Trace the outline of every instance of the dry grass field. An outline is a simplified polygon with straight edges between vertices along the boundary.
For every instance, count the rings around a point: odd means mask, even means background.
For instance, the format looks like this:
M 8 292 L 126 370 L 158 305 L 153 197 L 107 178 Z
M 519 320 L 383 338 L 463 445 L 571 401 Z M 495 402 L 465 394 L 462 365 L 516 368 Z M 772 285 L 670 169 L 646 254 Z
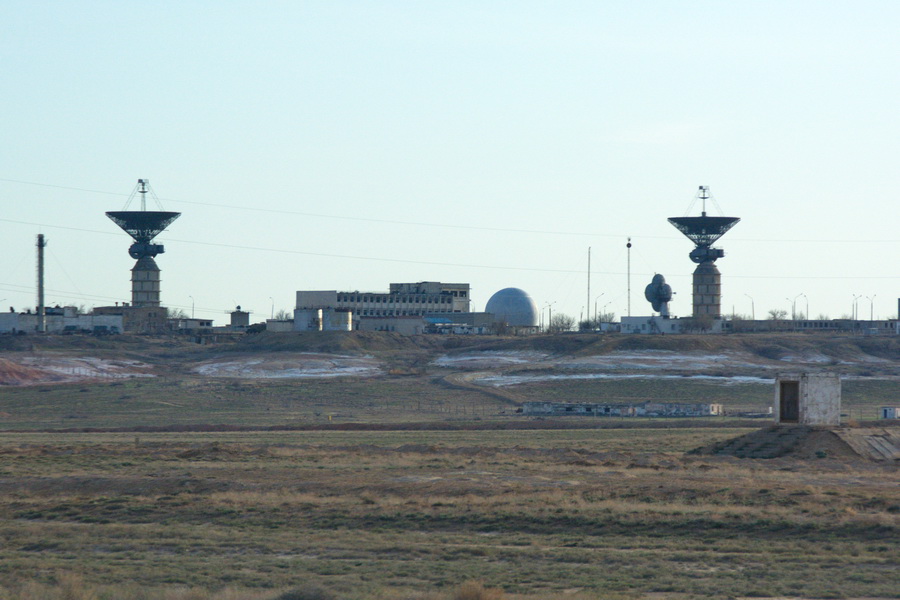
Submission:
M 0 597 L 38 600 L 187 599 L 305 600 L 346 598 L 401 599 L 576 598 L 896 598 L 900 593 L 898 526 L 900 518 L 900 478 L 896 466 L 845 460 L 753 460 L 684 456 L 684 451 L 747 431 L 738 429 L 669 429 L 210 433 L 98 434 L 0 434 Z
M 701 598 L 900 598 L 900 476 L 896 464 L 879 464 L 828 451 L 827 458 L 752 460 L 684 454 L 689 450 L 747 433 L 766 420 L 524 419 L 515 410 L 525 400 L 635 402 L 647 400 L 722 403 L 728 411 L 765 411 L 772 397 L 771 377 L 776 370 L 829 369 L 844 376 L 843 404 L 848 420 L 874 417 L 877 406 L 896 404 L 900 372 L 900 338 L 785 336 L 548 336 L 484 339 L 337 333 L 248 336 L 235 343 L 199 347 L 177 338 L 0 337 L 0 600 L 647 600 Z M 337 370 L 362 365 L 378 375 L 308 377 L 331 360 Z M 526 384 L 488 386 L 479 377 L 520 377 L 533 377 Z

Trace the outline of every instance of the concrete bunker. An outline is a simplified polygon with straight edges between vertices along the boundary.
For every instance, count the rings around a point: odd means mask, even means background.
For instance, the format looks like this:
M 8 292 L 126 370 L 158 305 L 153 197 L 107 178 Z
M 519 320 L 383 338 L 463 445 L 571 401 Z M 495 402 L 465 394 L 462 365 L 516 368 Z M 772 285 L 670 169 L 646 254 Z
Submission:
M 836 374 L 818 373 L 791 373 L 777 375 L 775 385 L 775 394 L 773 411 L 776 424 L 792 424 L 816 426 L 840 426 L 841 384 L 840 379 Z

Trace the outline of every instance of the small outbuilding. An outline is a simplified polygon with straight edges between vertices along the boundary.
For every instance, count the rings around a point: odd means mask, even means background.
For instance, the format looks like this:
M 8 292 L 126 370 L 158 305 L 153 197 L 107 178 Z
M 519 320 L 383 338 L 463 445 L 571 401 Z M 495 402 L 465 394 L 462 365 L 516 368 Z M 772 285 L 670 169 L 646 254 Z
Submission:
M 776 377 L 774 405 L 773 411 L 776 424 L 794 424 L 816 426 L 839 426 L 841 406 L 841 381 L 837 374 L 817 373 L 801 373 L 799 374 L 780 374 Z
M 880 415 L 881 419 L 900 419 L 900 407 L 881 407 L 880 411 L 882 411 Z

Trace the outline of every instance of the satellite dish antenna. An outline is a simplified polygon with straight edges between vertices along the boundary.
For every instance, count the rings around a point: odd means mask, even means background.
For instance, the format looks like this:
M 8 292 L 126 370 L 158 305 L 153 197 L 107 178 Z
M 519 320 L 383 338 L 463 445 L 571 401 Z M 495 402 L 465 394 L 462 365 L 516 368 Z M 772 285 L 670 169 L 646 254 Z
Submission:
M 719 258 L 724 257 L 724 250 L 711 247 L 715 242 L 741 220 L 736 217 L 708 216 L 706 210 L 706 200 L 711 198 L 708 186 L 700 186 L 698 196 L 703 202 L 701 217 L 675 217 L 667 220 L 694 243 L 696 247 L 689 255 L 692 261 L 699 264 L 705 262 L 714 262 Z
M 696 245 L 689 255 L 690 259 L 698 265 L 693 274 L 693 316 L 710 315 L 717 318 L 721 316 L 721 275 L 714 263 L 718 258 L 722 258 L 725 254 L 723 249 L 712 247 L 715 242 L 741 220 L 736 217 L 716 216 L 708 216 L 706 210 L 706 200 L 711 198 L 708 186 L 699 186 L 697 198 L 703 201 L 701 216 L 668 218 L 668 221 Z
M 148 193 L 153 197 L 160 209 L 162 208 L 147 179 L 139 179 L 126 204 L 124 210 L 107 212 L 106 215 L 123 230 L 131 236 L 134 242 L 128 250 L 130 256 L 138 261 L 132 271 L 132 305 L 137 306 L 159 306 L 159 269 L 154 260 L 155 256 L 164 252 L 164 245 L 152 243 L 153 239 L 180 216 L 179 212 L 151 211 L 146 210 L 146 197 Z M 138 194 L 140 197 L 141 211 L 129 211 L 128 207 Z
M 126 203 L 125 210 L 119 211 L 106 212 L 107 216 L 134 239 L 135 243 L 129 248 L 129 255 L 136 259 L 147 257 L 152 258 L 164 252 L 164 246 L 159 244 L 151 244 L 152 240 L 182 214 L 177 212 L 151 211 L 146 211 L 146 194 L 150 193 L 159 206 L 159 202 L 149 185 L 149 179 L 139 179 L 135 188 Z M 127 211 L 134 197 L 139 194 L 141 201 L 141 211 Z
M 646 286 L 645 291 L 645 297 L 651 304 L 654 311 L 659 312 L 662 317 L 669 318 L 669 311 L 668 304 L 674 295 L 670 285 L 666 284 L 664 276 L 660 274 L 656 274 L 652 279 L 651 283 Z

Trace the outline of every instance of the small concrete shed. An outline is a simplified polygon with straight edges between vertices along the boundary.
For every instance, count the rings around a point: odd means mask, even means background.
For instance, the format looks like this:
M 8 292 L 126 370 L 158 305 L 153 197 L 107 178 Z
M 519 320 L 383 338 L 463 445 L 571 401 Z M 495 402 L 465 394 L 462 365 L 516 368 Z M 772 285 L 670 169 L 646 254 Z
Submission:
M 900 407 L 880 407 L 880 419 L 900 419 Z
M 776 424 L 795 424 L 815 426 L 839 426 L 841 407 L 841 380 L 836 374 L 818 373 L 790 373 L 777 375 L 775 384 L 774 415 Z

